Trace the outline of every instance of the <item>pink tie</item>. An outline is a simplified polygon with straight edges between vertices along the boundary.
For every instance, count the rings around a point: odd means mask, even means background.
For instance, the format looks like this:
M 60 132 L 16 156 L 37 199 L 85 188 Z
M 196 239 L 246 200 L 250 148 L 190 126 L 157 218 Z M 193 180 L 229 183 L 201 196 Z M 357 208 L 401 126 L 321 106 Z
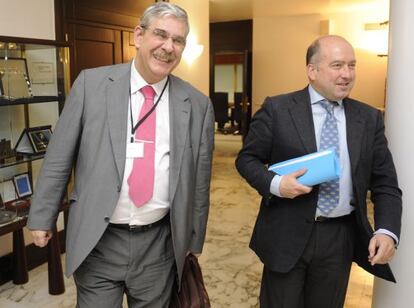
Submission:
M 141 207 L 152 198 L 154 185 L 154 168 L 155 146 L 156 118 L 155 109 L 142 123 L 135 132 L 135 136 L 136 142 L 144 142 L 144 156 L 140 158 L 134 158 L 133 167 L 127 182 L 129 185 L 129 195 L 136 207 Z M 154 102 L 155 91 L 151 86 L 147 85 L 140 89 L 145 99 L 144 103 L 141 109 L 139 119 L 146 115 L 153 106 Z

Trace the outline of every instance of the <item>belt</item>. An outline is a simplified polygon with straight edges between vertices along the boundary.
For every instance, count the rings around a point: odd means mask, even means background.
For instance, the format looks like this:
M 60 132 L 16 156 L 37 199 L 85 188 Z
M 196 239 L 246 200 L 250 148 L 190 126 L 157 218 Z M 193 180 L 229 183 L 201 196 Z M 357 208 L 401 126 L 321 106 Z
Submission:
M 113 228 L 125 230 L 136 233 L 148 231 L 150 229 L 159 226 L 169 223 L 169 219 L 170 215 L 168 214 L 161 219 L 153 223 L 145 225 L 137 225 L 123 224 L 109 223 L 109 225 L 108 226 Z
M 319 216 L 315 217 L 315 222 L 325 223 L 326 222 L 344 222 L 350 220 L 354 215 L 354 213 L 352 211 L 350 214 L 342 216 L 335 217 L 331 217 Z

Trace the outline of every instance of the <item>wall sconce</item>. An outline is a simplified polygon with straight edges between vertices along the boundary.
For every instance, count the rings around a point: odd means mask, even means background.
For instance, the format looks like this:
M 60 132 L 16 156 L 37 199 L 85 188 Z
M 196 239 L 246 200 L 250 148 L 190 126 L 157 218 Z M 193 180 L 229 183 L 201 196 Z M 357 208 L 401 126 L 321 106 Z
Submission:
M 183 57 L 190 66 L 194 61 L 196 59 L 201 56 L 202 53 L 204 49 L 204 45 L 198 44 L 196 37 L 190 32 L 188 36 L 187 37 L 187 41 L 185 49 L 183 53 Z
M 389 21 L 385 21 L 380 23 L 368 23 L 364 25 L 364 29 L 368 35 L 367 37 L 369 49 L 376 53 L 380 57 L 384 57 L 388 56 L 388 29 Z

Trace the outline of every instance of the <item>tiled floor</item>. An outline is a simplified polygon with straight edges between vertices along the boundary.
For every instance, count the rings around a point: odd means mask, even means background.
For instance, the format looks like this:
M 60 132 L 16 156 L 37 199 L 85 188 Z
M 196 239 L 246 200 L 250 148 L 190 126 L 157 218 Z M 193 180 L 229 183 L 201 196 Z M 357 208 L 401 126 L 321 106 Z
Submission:
M 257 258 L 248 247 L 252 227 L 258 210 L 259 196 L 238 175 L 234 167 L 234 159 L 241 145 L 240 136 L 229 136 L 217 135 L 215 152 L 212 187 L 210 216 L 208 226 L 206 242 L 200 261 L 213 308 L 229 307 L 240 308 L 258 307 L 258 296 L 261 272 L 261 265 Z M 21 286 L 16 286 L 10 283 L 0 286 L 0 308 L 15 308 L 30 307 L 55 308 L 74 307 L 76 299 L 76 292 L 72 279 L 65 279 L 66 291 L 63 295 L 55 296 L 48 295 L 47 276 L 47 266 L 43 265 L 30 272 L 29 282 Z M 350 308 L 371 308 L 372 287 L 373 281 L 372 276 L 356 266 L 353 266 L 345 307 Z

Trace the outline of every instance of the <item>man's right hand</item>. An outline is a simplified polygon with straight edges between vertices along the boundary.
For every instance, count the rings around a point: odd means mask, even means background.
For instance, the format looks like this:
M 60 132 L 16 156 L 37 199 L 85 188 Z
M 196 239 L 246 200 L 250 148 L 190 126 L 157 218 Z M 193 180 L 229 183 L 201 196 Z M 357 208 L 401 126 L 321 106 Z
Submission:
M 300 195 L 309 193 L 312 191 L 312 187 L 307 186 L 300 184 L 297 180 L 297 178 L 306 173 L 307 169 L 302 169 L 297 171 L 290 174 L 284 175 L 281 180 L 279 188 L 280 193 L 283 198 L 288 198 L 292 199 Z
M 34 242 L 35 245 L 39 247 L 45 247 L 48 243 L 52 236 L 52 231 L 50 230 L 46 231 L 40 230 L 33 230 L 31 232 Z

